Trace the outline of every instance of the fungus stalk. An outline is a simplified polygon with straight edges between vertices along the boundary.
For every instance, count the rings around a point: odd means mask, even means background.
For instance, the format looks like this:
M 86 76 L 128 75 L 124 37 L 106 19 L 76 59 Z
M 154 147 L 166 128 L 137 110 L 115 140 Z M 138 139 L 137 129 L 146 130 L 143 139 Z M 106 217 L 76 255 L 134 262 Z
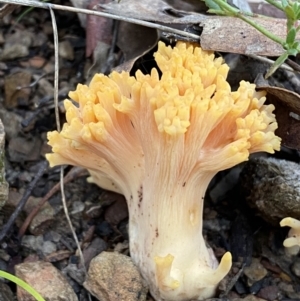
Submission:
M 280 148 L 280 139 L 273 133 L 277 127 L 272 105 L 264 105 L 265 92 L 255 92 L 255 85 L 242 81 L 238 90 L 233 93 L 226 79 L 229 67 L 219 58 L 195 45 L 179 42 L 173 49 L 160 43 L 155 59 L 162 73 L 161 78 L 155 68 L 150 75 L 145 75 L 138 71 L 134 78 L 125 72 L 119 73 L 113 72 L 109 77 L 96 73 L 89 86 L 78 85 L 77 89 L 68 95 L 79 104 L 75 105 L 70 101 L 65 101 L 67 122 L 60 133 L 55 131 L 48 134 L 49 143 L 54 153 L 46 155 L 51 165 L 68 164 L 86 167 L 91 174 L 90 181 L 104 188 L 124 194 L 129 208 L 129 225 L 130 255 L 149 285 L 151 294 L 158 301 L 175 301 L 202 300 L 213 296 L 220 280 L 226 276 L 231 266 L 231 256 L 228 251 L 218 263 L 211 249 L 207 247 L 202 234 L 203 204 L 204 194 L 211 179 L 217 172 L 231 167 L 248 159 L 250 153 L 261 151 L 272 153 Z
M 288 237 L 284 240 L 283 244 L 288 255 L 296 255 L 299 253 L 300 245 L 300 221 L 297 219 L 290 217 L 286 217 L 280 221 L 280 226 L 283 227 L 287 226 L 291 228 L 288 233 Z

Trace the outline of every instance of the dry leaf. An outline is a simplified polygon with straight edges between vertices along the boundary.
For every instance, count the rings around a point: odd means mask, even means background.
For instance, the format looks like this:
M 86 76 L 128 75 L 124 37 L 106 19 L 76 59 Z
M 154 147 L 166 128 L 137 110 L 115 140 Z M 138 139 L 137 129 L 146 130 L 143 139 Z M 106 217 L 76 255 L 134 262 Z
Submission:
M 68 250 L 60 250 L 58 251 L 52 252 L 52 253 L 48 255 L 43 259 L 47 262 L 55 262 L 60 261 L 66 259 L 68 259 L 72 254 L 72 252 Z
M 118 38 L 117 45 L 122 50 L 124 57 L 125 62 L 113 69 L 119 71 L 130 71 L 132 67 L 136 60 L 142 56 L 154 47 L 157 43 L 158 39 L 158 35 L 157 30 L 151 28 L 138 25 L 126 22 L 120 22 Z
M 19 7 L 19 5 L 9 4 L 4 4 L 0 9 L 0 18 L 2 19 L 6 16 L 12 13 L 15 9 Z
M 184 24 L 196 24 L 203 20 L 207 18 L 208 16 L 182 10 L 178 10 L 164 1 L 162 0 L 143 0 L 138 1 L 134 0 L 122 0 L 119 2 L 115 1 L 104 5 L 100 5 L 99 8 L 102 11 L 113 14 L 132 18 L 137 19 L 151 21 L 156 21 L 160 23 L 166 23 L 173 24 L 171 23 Z
M 75 8 L 85 9 L 87 8 L 90 1 L 91 0 L 70 0 L 70 1 Z M 86 25 L 86 19 L 87 15 L 86 14 L 78 13 L 78 17 L 81 25 L 84 29 Z
M 255 1 L 253 2 L 250 0 L 249 2 L 252 12 L 258 14 L 270 17 L 279 18 L 283 18 L 285 19 L 286 17 L 284 12 L 278 9 L 274 6 L 266 2 L 259 2 Z
M 86 57 L 91 56 L 96 47 L 99 42 L 109 45 L 111 44 L 112 34 L 112 28 L 113 20 L 106 18 L 93 15 L 87 15 L 86 24 Z M 97 4 L 109 2 L 111 0 L 91 0 L 88 6 L 88 9 L 93 9 Z
M 129 0 L 123 0 L 119 3 L 115 2 L 99 6 L 103 11 L 114 14 L 132 18 L 163 23 L 167 23 L 174 26 L 179 24 L 183 24 L 191 26 L 192 24 L 199 25 L 204 29 L 200 36 L 201 45 L 202 49 L 224 52 L 244 54 L 250 54 L 270 56 L 279 56 L 285 51 L 280 45 L 274 42 L 240 19 L 232 17 L 227 17 L 213 16 L 202 14 L 177 10 L 162 0 L 143 1 Z M 284 40 L 286 33 L 286 22 L 284 19 L 270 18 L 259 18 L 257 17 L 252 19 L 263 26 L 268 30 Z M 297 37 L 300 38 L 300 33 Z
M 81 26 L 86 29 L 86 57 L 90 57 L 92 55 L 97 58 L 99 52 L 99 48 L 96 50 L 100 42 L 101 45 L 105 44 L 110 45 L 111 43 L 112 32 L 112 28 L 113 20 L 108 18 L 101 17 L 89 14 L 87 15 L 79 13 L 78 16 L 80 20 Z M 93 10 L 95 6 L 102 4 L 107 3 L 111 0 L 71 0 L 72 5 L 77 8 Z M 98 53 L 94 53 L 95 49 Z M 105 60 L 106 58 L 106 53 L 105 54 Z M 102 66 L 104 63 L 102 61 Z M 105 51 L 106 52 L 107 46 Z
M 28 105 L 29 97 L 31 90 L 28 86 L 29 86 L 31 79 L 31 74 L 21 71 L 12 74 L 6 77 L 5 78 L 4 86 L 5 92 L 5 98 L 4 103 L 6 108 L 13 108 L 19 105 L 20 104 L 24 105 Z M 27 87 L 28 88 L 21 88 L 23 87 Z
M 101 198 L 105 199 L 106 197 L 106 201 L 112 203 L 106 209 L 104 214 L 104 218 L 115 230 L 116 228 L 120 222 L 128 217 L 128 210 L 126 202 L 124 196 L 116 193 L 110 192 L 107 191 L 103 197 Z
M 283 145 L 289 148 L 300 150 L 300 95 L 294 92 L 282 88 L 267 86 L 260 85 L 258 80 L 257 85 L 259 89 L 267 91 L 267 102 L 274 104 L 275 108 L 276 119 L 278 123 L 278 128 L 275 133 L 282 138 L 282 145 Z
M 201 22 L 200 26 L 203 26 L 203 31 L 201 35 L 201 47 L 206 50 L 210 50 L 243 54 L 251 54 L 269 56 L 280 56 L 284 51 L 281 45 L 274 42 L 259 32 L 254 28 L 240 19 L 232 17 L 224 17 L 214 16 Z M 277 36 L 285 40 L 286 32 L 286 21 L 282 19 L 270 18 L 251 18 L 254 22 L 258 23 Z

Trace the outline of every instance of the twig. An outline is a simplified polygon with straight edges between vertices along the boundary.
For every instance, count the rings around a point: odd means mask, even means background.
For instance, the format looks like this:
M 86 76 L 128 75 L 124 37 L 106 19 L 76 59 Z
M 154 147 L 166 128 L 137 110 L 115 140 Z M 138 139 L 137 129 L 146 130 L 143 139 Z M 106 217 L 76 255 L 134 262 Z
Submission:
M 262 62 L 265 63 L 269 64 L 270 65 L 274 64 L 274 61 L 265 57 L 259 56 L 252 54 L 245 54 L 249 57 Z M 288 66 L 287 62 L 283 64 L 280 66 L 280 70 L 281 69 L 288 71 L 294 72 L 295 71 L 292 67 Z
M 32 88 L 36 85 L 37 85 L 39 81 L 48 75 L 46 72 L 45 74 L 44 74 L 39 77 L 34 81 L 28 85 L 24 86 L 18 86 L 16 87 L 16 91 L 17 91 L 28 88 Z
M 0 8 L 0 19 L 2 19 L 7 15 L 13 12 L 18 6 L 16 5 L 9 4 L 5 4 L 4 6 Z
M 162 31 L 167 32 L 190 38 L 192 41 L 199 42 L 199 37 L 198 35 L 187 32 L 166 26 L 150 22 L 132 18 L 96 11 L 93 10 L 76 8 L 68 6 L 60 5 L 49 3 L 45 3 L 33 0 L 0 0 L 0 3 L 18 4 L 24 6 L 31 6 L 39 8 L 48 9 L 54 9 L 68 11 L 78 13 L 88 14 L 93 15 L 105 17 L 112 19 L 123 21 L 148 27 L 157 29 Z
M 54 97 L 55 113 L 55 117 L 56 121 L 57 131 L 60 132 L 61 128 L 59 118 L 58 98 L 58 93 L 59 73 L 59 62 L 58 43 L 58 36 L 55 15 L 50 5 L 49 4 L 49 9 L 52 23 L 54 40 L 54 54 L 55 58 L 54 73 Z
M 45 4 L 48 6 L 51 16 L 53 30 L 54 42 L 55 63 L 54 76 L 54 94 L 55 114 L 57 127 L 57 131 L 60 132 L 61 129 L 59 117 L 58 98 L 59 71 L 59 64 L 58 41 L 58 35 L 56 21 L 54 12 L 51 4 Z M 69 215 L 68 210 L 66 199 L 64 191 L 64 177 L 63 166 L 61 166 L 60 171 L 60 183 L 61 197 L 64 210 L 66 219 L 67 219 L 69 226 L 76 244 L 81 262 L 86 274 L 87 271 L 81 247 L 77 236 L 71 220 Z M 90 295 L 88 299 L 91 299 Z
M 54 186 L 53 186 L 51 190 L 41 199 L 37 205 L 30 213 L 26 218 L 19 230 L 18 235 L 20 239 L 24 234 L 32 220 L 36 215 L 42 207 L 54 194 L 60 190 L 60 183 L 58 183 Z M 80 167 L 73 167 L 64 178 L 63 182 L 66 184 L 70 182 L 76 178 L 87 174 L 86 170 Z
M 245 264 L 243 264 L 239 271 L 232 278 L 229 282 L 227 286 L 225 291 L 222 293 L 221 293 L 219 297 L 222 299 L 225 298 L 232 289 L 242 274 L 243 274 L 245 266 L 247 265 Z
M 37 183 L 43 174 L 46 167 L 47 167 L 48 163 L 47 161 L 43 161 L 39 169 L 32 182 L 28 185 L 27 189 L 19 203 L 15 210 L 10 217 L 7 223 L 5 224 L 0 233 L 0 242 L 2 242 L 2 241 L 7 234 L 9 230 L 10 230 L 16 219 L 23 209 L 26 203 Z
M 293 61 L 294 60 L 288 59 L 287 59 L 285 63 L 293 69 L 291 70 L 294 70 L 298 72 L 300 72 L 300 65 Z

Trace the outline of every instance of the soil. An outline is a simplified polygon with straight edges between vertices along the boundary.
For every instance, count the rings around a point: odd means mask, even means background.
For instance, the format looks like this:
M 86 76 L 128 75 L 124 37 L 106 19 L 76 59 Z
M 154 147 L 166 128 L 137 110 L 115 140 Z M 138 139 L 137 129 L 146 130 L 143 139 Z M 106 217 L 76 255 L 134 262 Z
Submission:
M 28 190 L 37 173 L 41 170 L 45 161 L 45 154 L 51 151 L 46 138 L 48 132 L 56 128 L 53 100 L 54 82 L 54 54 L 53 33 L 50 15 L 47 10 L 35 9 L 29 11 L 24 7 L 19 7 L 3 19 L 0 31 L 0 97 L 0 115 L 6 131 L 6 178 L 10 188 L 7 204 L 0 210 L 0 233 L 4 228 L 20 200 Z M 285 253 L 282 243 L 287 234 L 287 230 L 268 223 L 260 218 L 257 211 L 248 207 L 243 192 L 240 188 L 239 173 L 243 165 L 230 170 L 219 173 L 212 182 L 206 196 L 204 215 L 204 234 L 219 260 L 227 249 L 232 253 L 234 262 L 232 271 L 221 283 L 218 294 L 218 299 L 262 299 L 270 301 L 277 300 L 300 300 L 300 273 L 299 258 Z M 80 300 L 87 300 L 87 294 L 77 277 L 76 268 L 70 272 L 70 266 L 79 268 L 80 264 L 74 240 L 67 223 L 61 201 L 61 195 L 57 184 L 60 178 L 60 168 L 51 168 L 47 166 L 32 189 L 28 203 L 2 239 L 0 247 L 0 269 L 14 274 L 14 266 L 22 262 L 39 259 L 50 262 L 64 273 Z M 128 255 L 127 210 L 125 201 L 123 197 L 103 190 L 86 181 L 88 174 L 84 171 L 65 167 L 64 172 L 65 178 L 69 172 L 70 181 L 65 184 L 65 193 L 72 223 L 84 251 L 93 241 L 97 245 L 96 250 L 118 251 Z M 70 90 L 74 90 L 76 84 L 85 82 L 93 62 L 91 57 L 85 58 L 86 32 L 81 26 L 76 13 L 55 11 L 60 47 L 59 105 L 61 122 L 65 119 L 62 101 Z M 47 200 L 38 221 L 28 227 L 24 225 L 25 219 L 54 186 L 58 188 Z M 299 158 L 292 153 L 284 153 L 280 155 L 296 162 Z M 96 254 L 85 252 L 84 255 L 87 265 Z M 224 181 L 229 179 L 232 183 L 224 188 Z M 14 295 L 17 289 L 9 282 L 11 289 Z M 118 64 L 117 59 L 108 70 Z M 63 4 L 71 4 L 63 0 Z M 116 51 L 116 58 L 120 56 Z

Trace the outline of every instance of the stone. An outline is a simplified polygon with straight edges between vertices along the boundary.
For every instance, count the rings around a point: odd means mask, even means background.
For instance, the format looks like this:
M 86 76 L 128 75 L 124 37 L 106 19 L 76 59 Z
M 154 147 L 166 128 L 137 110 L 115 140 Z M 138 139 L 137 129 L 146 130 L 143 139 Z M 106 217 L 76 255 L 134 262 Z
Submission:
M 292 284 L 287 283 L 283 282 L 280 282 L 278 285 L 278 287 L 282 293 L 283 292 L 289 298 L 295 300 L 299 300 L 300 298 L 300 292 L 296 292 Z
M 54 221 L 55 219 L 55 212 L 52 206 L 47 202 L 40 208 L 40 209 L 33 219 L 32 219 L 30 223 L 29 228 L 30 233 L 36 235 L 40 235 L 45 233 L 45 232 Z M 29 197 L 29 198 L 24 207 L 24 211 L 28 216 L 39 203 L 42 198 Z M 14 191 L 10 191 L 8 199 L 7 204 L 15 209 L 22 197 L 22 195 Z
M 128 209 L 125 197 L 122 195 L 113 192 L 107 191 L 101 196 L 101 201 L 107 201 L 112 203 L 106 208 L 104 215 L 104 219 L 111 225 L 113 229 L 117 229 L 118 224 L 123 220 L 127 218 L 128 218 Z
M 270 285 L 270 286 L 265 287 L 260 290 L 256 296 L 266 300 L 271 301 L 276 300 L 278 299 L 279 289 L 278 287 L 274 285 Z
M 85 265 L 88 268 L 92 259 L 97 255 L 106 250 L 107 248 L 107 243 L 102 239 L 98 237 L 97 237 L 93 239 L 93 240 L 86 249 L 83 250 L 83 254 Z
M 43 235 L 36 236 L 32 235 L 25 235 L 22 237 L 21 244 L 22 246 L 29 249 L 37 252 L 41 252 L 45 257 L 57 251 L 57 245 L 51 241 L 44 241 Z
M 265 299 L 263 299 L 259 298 L 254 295 L 250 294 L 252 295 L 248 295 L 244 298 L 235 298 L 229 300 L 236 301 L 265 301 Z
M 26 282 L 36 290 L 45 300 L 50 301 L 79 301 L 75 293 L 70 285 L 60 271 L 54 267 L 51 263 L 40 261 L 35 262 L 28 262 L 17 265 L 15 267 L 16 276 L 20 278 Z M 30 294 L 19 287 L 17 287 L 17 297 L 19 301 L 36 301 Z
M 4 106 L 7 108 L 11 109 L 16 107 L 21 104 L 26 106 L 29 105 L 29 97 L 31 92 L 31 88 L 29 88 L 29 86 L 31 82 L 31 75 L 29 72 L 25 72 L 21 70 L 16 70 L 16 71 L 5 77 L 4 85 L 5 93 Z
M 21 29 L 15 28 L 14 30 L 5 35 L 4 40 L 4 46 L 2 52 L 0 52 L 0 60 L 11 60 L 29 55 L 29 49 L 32 45 L 32 43 L 35 39 L 34 34 L 30 31 L 25 29 Z
M 69 60 L 73 60 L 74 58 L 74 50 L 71 44 L 68 40 L 66 40 L 59 43 L 59 56 L 65 59 Z
M 42 144 L 42 142 L 40 138 L 36 136 L 26 138 L 24 137 L 17 137 L 13 138 L 9 141 L 8 148 L 8 152 L 10 160 L 10 161 L 14 162 L 35 161 L 39 160 L 40 158 L 40 151 Z
M 46 241 L 43 243 L 42 250 L 43 255 L 47 256 L 48 255 L 52 254 L 52 253 L 57 251 L 57 247 L 56 244 L 50 241 Z
M 246 164 L 241 174 L 241 185 L 248 203 L 251 207 L 256 208 L 262 217 L 268 222 L 278 226 L 280 220 L 286 217 L 300 218 L 300 164 L 286 160 L 282 160 L 270 157 L 260 157 L 249 160 Z
M 7 109 L 1 108 L 0 109 L 0 117 L 3 123 L 5 132 L 5 135 L 8 141 L 12 138 L 15 137 L 17 137 L 21 131 L 22 127 L 21 128 L 22 117 L 12 111 L 8 111 Z
M 294 275 L 295 275 L 300 278 L 300 258 L 296 258 L 295 262 L 293 262 L 291 269 Z
M 109 252 L 102 252 L 91 261 L 86 280 L 84 283 L 84 287 L 93 295 L 101 301 L 145 301 L 147 292 L 148 291 L 138 270 L 132 261 L 130 257 L 119 253 Z
M 78 284 L 82 285 L 85 279 L 85 271 L 83 267 L 79 268 L 78 268 L 77 264 L 71 263 L 66 267 L 64 268 L 62 272 L 68 275 L 71 279 L 75 280 Z
M 9 286 L 6 284 L 0 281 L 0 301 L 15 301 L 14 295 L 13 294 Z
M 268 272 L 263 266 L 258 258 L 253 258 L 251 263 L 250 266 L 246 267 L 245 266 L 244 273 L 247 278 L 247 283 L 249 287 L 253 285 L 256 282 L 263 279 L 268 273 Z
M 28 46 L 23 45 L 19 44 L 13 44 L 11 45 L 5 46 L 0 56 L 0 59 L 3 60 L 11 60 L 29 55 L 29 50 Z

